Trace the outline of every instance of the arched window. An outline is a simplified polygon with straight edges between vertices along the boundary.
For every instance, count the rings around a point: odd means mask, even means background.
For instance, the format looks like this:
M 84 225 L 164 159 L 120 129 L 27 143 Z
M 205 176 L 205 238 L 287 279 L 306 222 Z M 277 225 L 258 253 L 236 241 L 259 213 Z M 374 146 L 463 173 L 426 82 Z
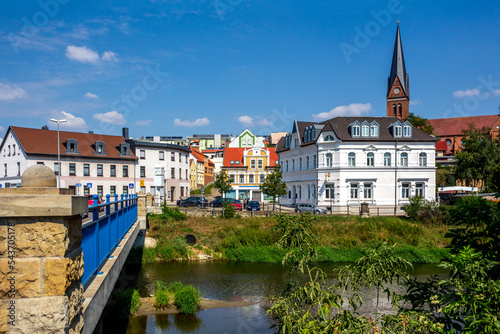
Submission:
M 398 104 L 398 116 L 401 117 L 402 117 L 402 105 L 400 104 Z
M 384 166 L 389 167 L 391 166 L 391 153 L 387 153 L 389 152 L 385 153 L 384 154 Z
M 308 155 L 306 158 L 306 169 L 309 169 L 310 167 L 310 158 Z
M 367 155 L 367 166 L 373 167 L 374 165 L 374 154 L 373 152 L 369 152 Z
M 426 167 L 427 165 L 427 154 L 423 152 L 419 154 L 419 166 L 422 167 Z
M 291 163 L 292 165 L 292 171 L 295 171 L 295 161 L 293 158 Z
M 397 116 L 396 105 L 397 104 L 393 104 L 392 108 L 393 106 L 393 116 Z
M 313 155 L 313 157 L 312 168 L 316 168 L 317 163 L 317 159 L 316 155 Z
M 354 152 L 350 152 L 348 155 L 348 166 L 352 167 L 356 166 L 356 159 L 355 154 Z
M 404 152 L 402 152 L 400 158 L 401 162 L 401 166 L 404 167 L 408 167 L 408 153 Z
M 302 170 L 302 158 L 299 158 L 299 166 L 298 170 Z

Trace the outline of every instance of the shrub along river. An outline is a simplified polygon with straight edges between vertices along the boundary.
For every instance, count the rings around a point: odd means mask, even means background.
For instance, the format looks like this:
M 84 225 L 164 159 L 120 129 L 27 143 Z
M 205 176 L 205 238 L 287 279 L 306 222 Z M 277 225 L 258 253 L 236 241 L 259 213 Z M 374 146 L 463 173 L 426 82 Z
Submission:
M 280 264 L 272 263 L 259 263 L 211 262 L 189 262 L 170 262 L 147 264 L 141 265 L 135 284 L 142 297 L 153 295 L 155 281 L 163 281 L 168 283 L 179 281 L 185 284 L 191 284 L 199 289 L 203 298 L 231 301 L 253 301 L 254 305 L 240 307 L 215 309 L 200 311 L 194 315 L 166 314 L 133 317 L 120 325 L 114 314 L 103 314 L 103 332 L 128 333 L 273 333 L 271 319 L 266 316 L 263 304 L 266 297 L 285 287 L 286 283 L 291 277 L 289 270 Z M 446 277 L 448 272 L 436 265 L 420 264 L 415 264 L 412 275 L 423 279 L 430 275 L 437 274 Z M 376 290 L 365 290 L 363 294 L 364 305 L 359 313 L 370 315 L 375 312 Z M 322 263 L 318 265 L 329 275 L 329 280 L 334 281 L 332 270 L 343 264 L 333 263 Z M 381 300 L 380 313 L 387 313 L 392 311 L 392 307 L 384 296 Z M 136 272 L 138 267 L 129 266 L 125 271 Z M 301 279 L 300 275 L 293 273 L 294 278 Z

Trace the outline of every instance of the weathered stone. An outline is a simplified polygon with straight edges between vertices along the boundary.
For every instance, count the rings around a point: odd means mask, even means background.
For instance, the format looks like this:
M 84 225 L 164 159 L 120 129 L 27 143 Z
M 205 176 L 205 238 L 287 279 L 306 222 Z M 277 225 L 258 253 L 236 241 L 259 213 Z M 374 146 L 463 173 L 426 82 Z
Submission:
M 70 287 L 76 282 L 80 280 L 83 275 L 83 255 L 81 247 L 66 257 L 54 258 L 45 258 L 43 277 L 44 281 L 44 287 L 43 296 L 51 296 L 64 295 L 69 287 Z
M 9 314 L 9 309 L 8 309 L 10 302 L 10 300 L 4 299 L 0 301 L 0 333 L 7 333 L 8 329 L 8 322 L 10 319 L 8 318 Z M 11 312 L 15 313 L 15 309 Z
M 57 187 L 57 182 L 55 174 L 50 168 L 44 165 L 34 165 L 27 168 L 23 173 L 21 179 L 22 187 L 28 188 L 39 187 Z
M 70 334 L 76 334 L 83 333 L 84 323 L 84 319 L 82 315 L 80 314 L 76 317 L 72 323 L 70 328 L 68 332 Z
M 27 218 L 6 218 L 1 221 L 11 221 L 15 222 L 15 230 L 17 249 L 16 256 L 21 257 L 29 257 L 64 256 L 76 248 L 80 247 L 82 238 L 81 227 L 81 221 L 78 216 L 73 217 Z
M 6 256 L 7 247 L 8 243 L 7 245 L 8 230 L 7 225 L 1 224 L 1 221 L 0 223 L 0 256 Z
M 77 317 L 81 316 L 83 307 L 83 287 L 81 283 L 76 284 L 67 294 L 68 300 L 68 310 L 69 322 L 72 323 Z
M 55 194 L 53 195 L 26 194 L 7 193 L 0 191 L 0 198 L 2 205 L 0 208 L 0 217 L 31 217 L 44 216 L 57 217 L 79 215 L 88 211 L 88 200 L 83 196 L 64 196 Z
M 4 258 L 0 258 L 0 299 L 11 297 L 10 291 L 12 286 L 14 286 L 16 298 L 24 298 L 41 296 L 40 265 L 40 259 L 26 259 L 14 258 L 15 264 L 15 271 L 12 271 L 8 262 L 12 259 Z
M 16 301 L 16 308 L 17 312 L 16 317 L 16 326 L 10 326 L 9 331 L 13 333 L 63 333 L 67 332 L 69 328 L 68 313 L 68 298 L 63 296 L 53 297 L 31 298 L 21 299 Z

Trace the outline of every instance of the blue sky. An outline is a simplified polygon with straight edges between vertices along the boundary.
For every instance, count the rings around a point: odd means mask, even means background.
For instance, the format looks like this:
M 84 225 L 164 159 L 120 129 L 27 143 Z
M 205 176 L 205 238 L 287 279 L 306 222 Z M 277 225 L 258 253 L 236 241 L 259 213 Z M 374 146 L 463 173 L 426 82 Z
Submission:
M 0 138 L 10 125 L 38 128 L 46 124 L 55 129 L 51 118 L 68 119 L 63 129 L 120 135 L 122 126 L 129 127 L 131 136 L 162 135 L 184 136 L 203 133 L 237 134 L 247 127 L 257 134 L 291 130 L 292 120 L 319 120 L 340 115 L 386 116 L 385 97 L 397 23 L 399 19 L 407 70 L 410 77 L 411 102 L 410 111 L 427 118 L 437 118 L 497 114 L 500 103 L 500 42 L 500 7 L 493 1 L 427 1 L 423 0 L 357 1 L 298 1 L 220 0 L 193 1 L 169 0 L 100 1 L 52 0 L 31 1 L 24 0 L 6 2 L 0 15 Z

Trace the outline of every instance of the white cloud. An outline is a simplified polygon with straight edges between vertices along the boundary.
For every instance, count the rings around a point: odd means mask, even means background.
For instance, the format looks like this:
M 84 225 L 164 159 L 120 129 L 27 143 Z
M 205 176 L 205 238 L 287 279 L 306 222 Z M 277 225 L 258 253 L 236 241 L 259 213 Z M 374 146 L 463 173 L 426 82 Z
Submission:
M 23 98 L 27 97 L 27 93 L 22 89 L 18 87 L 7 85 L 9 84 L 4 84 L 0 82 L 0 100 L 9 100 Z
M 99 61 L 99 57 L 98 53 L 86 47 L 68 46 L 67 45 L 66 52 L 66 56 L 70 59 L 85 63 L 96 63 Z
M 498 90 L 494 90 L 493 93 L 495 96 L 500 96 L 500 89 L 496 89 Z
M 242 125 L 246 127 L 250 127 L 253 126 L 253 118 L 249 116 L 245 115 L 238 117 L 238 120 Z
M 190 127 L 205 126 L 210 124 L 209 118 L 205 117 L 204 118 L 200 118 L 195 120 L 196 121 L 182 121 L 179 119 L 175 119 L 174 121 L 174 125 L 177 126 L 186 127 Z
M 96 94 L 90 93 L 92 92 L 86 92 L 88 93 L 84 94 L 84 97 L 90 99 L 99 99 L 99 96 Z
M 476 96 L 480 94 L 479 90 L 477 89 L 469 89 L 467 90 L 458 90 L 454 92 L 453 91 L 453 96 L 456 97 L 474 96 Z
M 0 126 L 0 132 L 2 132 L 6 129 L 4 127 Z
M 64 119 L 67 121 L 64 123 L 60 123 L 60 127 L 64 129 L 64 128 L 69 129 L 75 129 L 80 130 L 88 128 L 88 126 L 83 118 L 75 116 L 73 114 L 63 111 L 59 111 L 61 112 L 52 112 L 52 115 L 57 119 Z M 58 125 L 57 124 L 49 121 L 49 123 L 52 127 L 56 127 Z
M 273 123 L 266 119 L 262 119 L 258 121 L 257 120 L 257 124 L 260 126 L 267 127 L 269 127 L 273 125 Z
M 314 120 L 324 120 L 339 116 L 360 116 L 367 113 L 371 110 L 371 103 L 354 103 L 349 105 L 345 106 L 344 105 L 338 106 L 328 112 L 325 112 L 317 114 L 313 114 L 312 116 Z
M 424 102 L 423 101 L 419 99 L 414 99 L 416 100 L 410 100 L 409 104 L 412 105 L 420 105 Z
M 119 113 L 116 111 L 109 111 L 111 112 L 102 113 L 98 113 L 93 115 L 93 118 L 97 120 L 101 121 L 105 123 L 110 123 L 118 125 L 122 125 L 126 124 L 126 120 L 123 115 Z
M 150 120 L 139 120 L 135 122 L 136 125 L 143 126 L 148 126 L 153 122 Z
M 102 60 L 107 61 L 114 62 L 118 62 L 117 54 L 113 52 L 109 51 L 106 51 L 102 56 Z

